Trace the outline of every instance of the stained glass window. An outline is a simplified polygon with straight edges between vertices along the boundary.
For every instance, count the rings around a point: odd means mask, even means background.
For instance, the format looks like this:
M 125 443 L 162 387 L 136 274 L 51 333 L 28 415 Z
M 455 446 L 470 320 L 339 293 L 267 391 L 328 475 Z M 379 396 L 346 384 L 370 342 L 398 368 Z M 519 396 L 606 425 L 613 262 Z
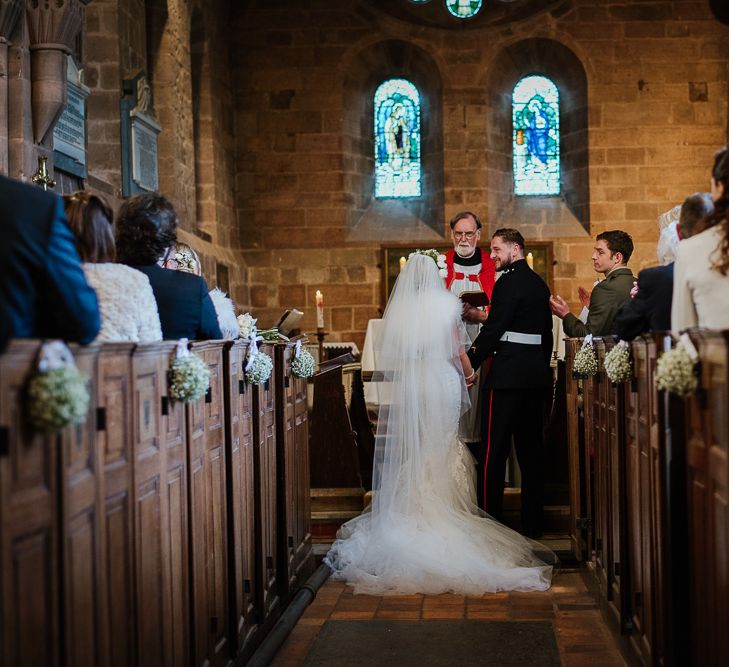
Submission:
M 559 93 L 555 84 L 548 78 L 541 76 L 529 76 L 520 80 L 514 88 L 512 98 L 513 130 L 513 166 L 515 195 L 555 195 L 560 193 L 560 162 Z
M 482 0 L 446 0 L 446 6 L 449 12 L 456 17 L 464 19 L 471 18 L 479 12 L 482 6 Z
M 375 167 L 375 197 L 412 197 L 421 195 L 420 107 L 420 99 L 418 89 L 406 79 L 390 79 L 381 84 L 376 91 L 374 97 Z

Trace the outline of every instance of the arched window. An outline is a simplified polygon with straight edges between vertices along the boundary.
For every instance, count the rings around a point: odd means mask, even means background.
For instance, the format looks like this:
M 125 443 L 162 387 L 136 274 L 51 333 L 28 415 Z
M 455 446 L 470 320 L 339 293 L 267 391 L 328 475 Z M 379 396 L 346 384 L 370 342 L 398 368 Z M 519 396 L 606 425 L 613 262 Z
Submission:
M 480 10 L 482 6 L 482 0 L 446 0 L 446 6 L 449 12 L 454 16 L 458 18 L 465 19 L 475 16 Z
M 375 198 L 395 197 L 416 197 L 421 195 L 421 145 L 420 122 L 420 96 L 416 86 L 404 79 L 390 79 L 381 84 L 377 89 L 374 96 L 375 190 Z
M 513 135 L 512 143 L 514 186 L 515 195 L 556 195 L 560 193 L 560 137 L 559 92 L 555 84 L 549 78 L 534 75 L 522 78 L 513 89 L 512 100 Z

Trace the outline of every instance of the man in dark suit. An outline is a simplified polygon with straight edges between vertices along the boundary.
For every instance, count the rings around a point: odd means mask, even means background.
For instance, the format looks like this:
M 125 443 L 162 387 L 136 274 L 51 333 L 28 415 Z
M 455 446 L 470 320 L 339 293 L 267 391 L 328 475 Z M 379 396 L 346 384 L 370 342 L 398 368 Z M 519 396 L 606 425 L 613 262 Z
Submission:
M 35 186 L 28 185 L 0 176 L 0 321 L 0 350 L 4 349 L 10 338 L 55 338 L 86 344 L 94 339 L 100 329 L 100 317 L 96 293 L 86 282 L 72 234 L 66 222 L 62 204 L 58 197 Z
M 158 194 L 150 193 L 131 197 L 121 206 L 116 226 L 116 246 L 118 260 L 144 273 L 149 279 L 158 307 L 163 336 L 165 340 L 185 338 L 193 340 L 222 339 L 222 335 L 213 303 L 209 296 L 206 281 L 201 277 L 188 273 L 162 268 L 156 263 L 177 240 L 177 217 L 172 204 L 164 197 Z
M 541 534 L 543 518 L 543 432 L 542 427 L 545 399 L 552 384 L 550 361 L 552 349 L 552 318 L 549 306 L 550 289 L 524 260 L 524 239 L 519 231 L 512 229 L 498 229 L 491 239 L 491 255 L 496 271 L 503 273 L 494 286 L 489 316 L 468 353 L 473 367 L 478 368 L 488 356 L 493 354 L 493 363 L 484 383 L 484 410 L 482 424 L 483 433 L 479 451 L 475 453 L 477 462 L 479 505 L 498 520 L 502 518 L 505 469 L 513 435 L 516 453 L 522 474 L 522 530 L 526 536 L 537 537 Z
M 629 341 L 642 334 L 651 331 L 669 331 L 671 327 L 671 308 L 672 304 L 674 256 L 672 251 L 669 264 L 645 269 L 638 274 L 637 285 L 637 294 L 623 306 L 615 318 L 614 331 L 619 338 Z M 677 234 L 679 240 L 687 239 L 695 234 L 698 222 L 713 212 L 713 203 L 710 193 L 695 193 L 685 199 L 680 209 Z

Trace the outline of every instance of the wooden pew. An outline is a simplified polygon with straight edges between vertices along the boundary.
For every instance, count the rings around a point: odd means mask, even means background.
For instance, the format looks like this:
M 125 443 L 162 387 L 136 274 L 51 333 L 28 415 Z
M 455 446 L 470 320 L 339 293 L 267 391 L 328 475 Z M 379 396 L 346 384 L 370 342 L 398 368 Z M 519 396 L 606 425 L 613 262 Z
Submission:
M 226 452 L 228 508 L 228 528 L 229 596 L 231 631 L 231 641 L 237 654 L 246 657 L 254 651 L 261 616 L 259 588 L 261 584 L 256 564 L 255 513 L 256 504 L 255 495 L 256 474 L 254 464 L 253 389 L 245 380 L 245 366 L 249 342 L 240 340 L 226 345 L 224 356 L 225 402 L 227 411 L 226 424 Z
M 189 664 L 189 607 L 190 603 L 189 572 L 195 573 L 187 557 L 191 536 L 188 521 L 188 474 L 187 444 L 184 405 L 170 401 L 167 395 L 167 372 L 176 343 L 165 342 L 138 346 L 132 357 L 132 376 L 133 396 L 131 421 L 133 437 L 133 541 L 135 552 L 135 577 L 136 663 L 140 665 Z
M 627 508 L 627 562 L 630 590 L 628 595 L 630 636 L 630 648 L 642 664 L 663 664 L 664 657 L 663 597 L 666 593 L 663 556 L 666 543 L 664 525 L 664 480 L 665 450 L 659 420 L 659 397 L 654 384 L 656 353 L 656 341 L 651 337 L 637 338 L 631 345 L 633 365 L 633 381 L 625 384 L 625 425 Z
M 101 607 L 97 622 L 100 649 L 99 664 L 105 666 L 134 664 L 135 647 L 134 596 L 134 547 L 132 518 L 134 505 L 132 498 L 133 478 L 133 427 L 131 419 L 134 390 L 132 384 L 132 355 L 135 347 L 133 343 L 105 344 L 99 350 L 95 385 L 96 415 L 95 423 L 96 433 L 95 451 L 98 461 L 96 479 L 100 518 L 99 561 Z
M 584 424 L 582 417 L 582 380 L 576 377 L 572 370 L 578 343 L 575 339 L 566 339 L 565 344 L 565 380 L 567 423 L 567 446 L 570 488 L 570 517 L 569 530 L 572 554 L 579 563 L 591 557 L 591 551 L 588 547 L 587 537 L 590 524 L 590 518 L 588 510 L 588 488 L 590 456 L 585 447 Z
M 260 622 L 264 633 L 274 624 L 282 605 L 278 577 L 280 576 L 277 553 L 277 527 L 278 515 L 275 380 L 273 375 L 265 384 L 251 387 L 253 398 L 253 423 L 255 490 L 255 523 L 257 566 L 257 577 L 259 584 L 259 607 L 261 611 Z M 273 359 L 275 355 L 273 343 L 262 343 L 259 350 Z
M 314 569 L 314 557 L 312 547 L 310 497 L 309 490 L 309 456 L 307 402 L 307 379 L 295 377 L 290 369 L 296 345 L 296 338 L 288 342 L 276 343 L 274 347 L 275 355 L 274 376 L 276 396 L 277 489 L 279 514 L 277 523 L 280 595 L 284 602 L 303 584 Z
M 205 397 L 187 405 L 186 410 L 188 439 L 190 552 L 192 577 L 191 602 L 194 621 L 193 634 L 193 664 L 225 664 L 230 658 L 227 550 L 227 508 L 225 444 L 224 377 L 222 353 L 223 343 L 219 341 L 193 342 L 189 348 L 205 360 L 210 371 L 210 387 Z
M 63 593 L 63 609 L 61 617 L 61 629 L 64 657 L 68 664 L 92 667 L 100 663 L 106 651 L 106 626 L 98 632 L 88 632 L 101 620 L 104 606 L 102 593 L 101 548 L 100 498 L 97 492 L 100 479 L 99 459 L 95 444 L 96 428 L 96 409 L 93 395 L 86 423 L 72 426 L 63 430 L 60 439 L 60 467 L 61 473 L 60 496 L 61 522 L 60 526 Z M 78 369 L 91 381 L 96 375 L 98 346 L 74 349 L 74 356 Z
M 698 393 L 691 399 L 689 435 L 687 452 L 688 506 L 687 510 L 690 549 L 688 567 L 690 595 L 691 643 L 690 665 L 729 665 L 729 523 L 729 379 L 726 372 L 729 367 L 729 332 L 696 331 L 692 336 L 701 358 L 701 378 Z
M 59 452 L 57 436 L 44 437 L 27 432 L 21 407 L 25 383 L 32 372 L 39 347 L 38 341 L 10 341 L 0 360 L 0 578 L 0 616 L 3 620 L 0 663 L 4 665 L 55 666 L 61 664 L 60 591 L 60 529 L 58 467 Z

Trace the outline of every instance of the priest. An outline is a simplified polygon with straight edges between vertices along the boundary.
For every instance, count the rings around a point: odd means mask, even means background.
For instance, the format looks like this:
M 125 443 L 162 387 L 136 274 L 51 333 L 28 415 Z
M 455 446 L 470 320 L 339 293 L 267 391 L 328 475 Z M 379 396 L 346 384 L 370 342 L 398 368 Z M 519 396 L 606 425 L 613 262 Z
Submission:
M 451 236 L 454 248 L 446 253 L 446 263 L 447 267 L 446 286 L 455 294 L 473 302 L 480 301 L 475 293 L 484 293 L 490 303 L 495 278 L 495 268 L 489 254 L 478 247 L 482 225 L 478 215 L 469 211 L 461 211 L 450 220 Z M 474 454 L 478 451 L 481 434 L 481 423 L 480 378 L 476 378 L 475 382 L 469 390 L 471 409 L 462 416 L 459 426 L 459 436 L 469 447 Z M 483 323 L 488 316 L 488 307 L 473 307 L 465 302 L 463 316 L 471 343 L 476 339 Z

